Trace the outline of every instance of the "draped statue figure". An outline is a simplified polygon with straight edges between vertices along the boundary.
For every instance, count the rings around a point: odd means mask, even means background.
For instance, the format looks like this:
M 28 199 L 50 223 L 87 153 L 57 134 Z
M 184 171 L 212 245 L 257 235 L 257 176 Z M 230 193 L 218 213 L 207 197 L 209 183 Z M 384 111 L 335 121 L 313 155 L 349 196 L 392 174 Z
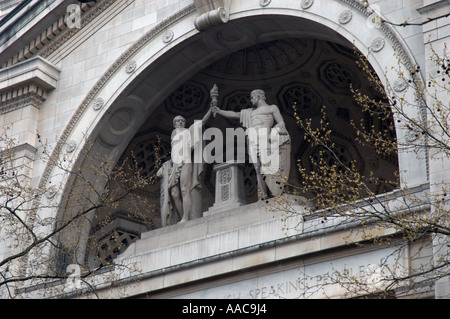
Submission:
M 287 132 L 283 118 L 277 106 L 267 104 L 264 90 L 257 89 L 252 91 L 250 95 L 253 107 L 241 110 L 240 112 L 222 110 L 216 106 L 212 106 L 214 116 L 217 114 L 230 119 L 239 119 L 241 124 L 246 130 L 250 159 L 254 165 L 257 177 L 258 188 L 263 198 L 267 197 L 271 195 L 276 196 L 281 194 L 284 184 L 289 175 L 290 165 L 290 151 L 291 149 L 289 132 Z M 268 162 L 272 168 L 267 168 Z
M 201 121 L 196 121 L 187 129 L 185 118 L 179 115 L 174 118 L 173 122 L 174 128 L 171 138 L 171 159 L 165 162 L 159 170 L 157 174 L 161 179 L 161 208 L 162 226 L 168 226 L 180 222 L 184 222 L 190 219 L 201 217 L 202 213 L 202 194 L 201 177 L 203 170 L 203 160 L 202 156 L 196 156 L 194 150 L 200 150 L 201 155 L 202 139 L 197 137 L 201 136 L 203 124 L 208 120 L 212 113 L 211 107 Z

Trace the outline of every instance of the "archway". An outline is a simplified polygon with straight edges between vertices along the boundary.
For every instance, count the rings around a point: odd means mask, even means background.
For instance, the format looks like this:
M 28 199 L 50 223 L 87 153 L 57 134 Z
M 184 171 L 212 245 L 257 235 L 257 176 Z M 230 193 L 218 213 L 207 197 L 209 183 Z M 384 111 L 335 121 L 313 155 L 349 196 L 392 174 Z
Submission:
M 353 60 L 351 42 L 329 26 L 331 22 L 320 24 L 326 19 L 322 15 L 319 23 L 307 18 L 300 17 L 305 12 L 293 9 L 284 14 L 269 14 L 235 8 L 233 19 L 227 23 L 199 34 L 190 28 L 176 39 L 170 39 L 169 44 L 156 43 L 153 48 L 134 52 L 128 56 L 128 60 L 120 61 L 119 66 L 127 66 L 127 71 L 116 67 L 86 100 L 77 120 L 91 117 L 88 135 L 94 152 L 110 155 L 111 163 L 115 163 L 126 152 L 141 145 L 145 149 L 139 138 L 149 133 L 142 126 L 149 116 L 156 115 L 153 119 L 164 120 L 158 116 L 164 108 L 175 114 L 177 110 L 176 96 L 185 97 L 188 93 L 198 97 L 208 92 L 208 86 L 217 81 L 220 86 L 224 105 L 240 107 L 247 98 L 251 87 L 261 86 L 269 92 L 268 100 L 281 105 L 287 115 L 291 112 L 289 106 L 294 100 L 304 105 L 303 111 L 314 115 L 322 104 L 336 105 L 335 114 L 340 123 L 344 123 L 353 112 L 351 108 L 336 106 L 348 97 L 341 85 L 349 80 L 339 75 L 353 76 L 352 81 L 357 81 L 356 69 L 350 65 Z M 275 64 L 261 67 L 254 58 L 249 57 L 274 51 L 283 52 L 280 48 L 286 48 L 292 55 L 287 54 L 278 61 L 273 57 Z M 361 158 L 361 151 L 354 147 L 348 137 L 340 137 L 343 155 L 355 159 Z M 91 231 L 91 220 L 80 228 L 85 239 L 75 241 L 79 244 L 76 261 L 84 260 L 87 236 Z M 63 145 L 71 139 L 75 140 L 85 133 L 85 129 L 76 125 L 65 133 Z M 299 156 L 310 156 L 314 152 L 300 143 L 295 153 Z M 79 141 L 77 150 L 74 155 L 83 168 L 83 142 Z M 370 59 L 376 71 L 380 74 L 381 65 L 386 62 L 371 55 Z M 249 67 L 236 70 L 222 69 L 229 64 L 245 63 Z M 172 117 L 161 122 L 160 133 L 165 134 Z M 180 19 L 172 28 L 185 27 L 188 19 Z M 319 89 L 308 81 L 318 82 L 327 94 L 318 94 Z M 314 75 L 309 68 L 302 69 L 309 61 L 314 67 Z M 244 86 L 236 79 L 236 75 L 247 81 Z M 361 43 L 355 43 L 360 50 L 368 47 Z M 125 126 L 119 119 L 129 116 Z M 105 185 L 108 180 L 102 179 L 97 185 Z M 204 100 L 194 103 L 204 107 Z M 348 35 L 348 30 L 342 29 L 340 33 Z M 163 37 L 163 33 L 158 39 L 152 39 L 152 44 Z M 144 158 L 142 165 L 150 166 Z M 199 109 L 190 119 L 201 113 Z M 248 74 L 238 73 L 246 69 Z M 191 79 L 198 74 L 200 79 Z M 362 170 L 369 168 L 364 164 Z M 54 172 L 50 176 L 59 176 Z M 317 48 L 324 49 L 317 53 Z M 296 74 L 299 69 L 303 74 Z M 254 63 L 252 68 L 248 62 Z M 395 168 L 397 163 L 391 163 Z
M 284 34 L 272 35 L 271 40 L 255 43 L 244 41 L 237 47 L 244 47 L 220 58 L 197 72 L 179 86 L 151 112 L 137 131 L 118 162 L 119 166 L 132 162 L 129 173 L 154 176 L 159 167 L 157 163 L 158 151 L 161 162 L 170 158 L 170 141 L 173 128 L 172 121 L 175 116 L 182 115 L 187 119 L 188 125 L 203 117 L 210 105 L 209 89 L 216 83 L 220 91 L 219 106 L 225 110 L 237 111 L 250 107 L 250 92 L 259 87 L 265 91 L 269 104 L 275 104 L 279 107 L 292 139 L 291 169 L 288 183 L 299 188 L 301 184 L 301 176 L 296 166 L 299 160 L 310 171 L 314 169 L 311 159 L 318 156 L 319 148 L 311 146 L 305 139 L 305 132 L 298 124 L 294 115 L 294 104 L 300 117 L 310 119 L 317 124 L 322 117 L 321 109 L 325 107 L 330 118 L 333 140 L 338 146 L 340 160 L 348 165 L 355 160 L 361 176 L 369 176 L 372 172 L 377 179 L 387 181 L 382 185 L 373 185 L 372 191 L 377 194 L 390 191 L 398 187 L 398 169 L 397 154 L 381 159 L 374 149 L 356 144 L 356 132 L 351 123 L 364 123 L 368 126 L 375 125 L 377 130 L 382 130 L 393 124 L 393 116 L 384 122 L 364 113 L 354 99 L 350 87 L 379 100 L 387 99 L 375 91 L 363 72 L 356 63 L 360 57 L 353 47 L 342 38 L 330 40 L 321 32 L 323 39 L 306 37 L 301 33 L 288 36 Z M 122 251 L 135 239 L 139 238 L 139 228 L 148 230 L 161 227 L 160 213 L 160 184 L 156 181 L 140 190 L 134 198 L 128 198 L 113 212 L 110 208 L 98 209 L 92 234 L 97 242 L 112 243 L 108 236 L 123 236 L 127 237 L 126 244 L 105 245 L 98 257 L 111 260 Z M 255 37 L 254 32 L 263 24 L 267 25 L 267 17 L 252 17 L 233 21 L 233 27 L 226 25 L 217 28 L 216 35 L 228 39 L 240 39 L 244 33 L 247 39 Z M 214 204 L 216 178 L 211 164 L 206 166 L 203 175 L 202 207 L 204 212 Z M 253 165 L 247 162 L 244 169 L 245 195 L 248 203 L 258 201 L 256 176 Z M 104 225 L 106 219 L 112 224 L 118 218 L 130 220 L 137 215 L 130 206 L 131 202 L 141 213 L 141 223 L 136 222 L 136 230 L 110 227 L 109 232 L 101 231 L 100 225 Z M 226 128 L 239 126 L 239 122 L 218 117 L 208 120 L 206 127 L 220 128 L 224 137 Z M 306 29 L 312 28 L 317 30 L 322 27 L 294 18 L 272 16 L 273 21 L 285 20 L 290 25 L 298 24 Z M 136 85 L 130 95 L 137 95 L 137 90 L 145 91 L 145 80 Z M 395 140 L 395 131 L 391 136 Z

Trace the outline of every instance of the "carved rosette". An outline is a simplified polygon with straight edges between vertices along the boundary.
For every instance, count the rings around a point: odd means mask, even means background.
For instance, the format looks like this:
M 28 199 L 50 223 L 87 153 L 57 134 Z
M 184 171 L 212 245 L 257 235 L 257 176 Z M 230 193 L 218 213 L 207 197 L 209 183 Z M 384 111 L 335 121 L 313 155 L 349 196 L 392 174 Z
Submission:
M 51 199 L 55 197 L 57 192 L 56 188 L 55 186 L 51 186 L 51 188 L 50 186 L 45 194 L 47 198 L 47 199 Z
M 402 78 L 398 78 L 393 84 L 393 88 L 396 92 L 400 92 L 404 91 L 407 87 L 408 86 L 407 82 L 403 79 Z
M 339 23 L 342 24 L 347 24 L 352 18 L 352 12 L 349 10 L 343 10 L 339 16 Z
M 301 8 L 305 10 L 310 8 L 313 5 L 314 1 L 315 0 L 302 0 L 301 4 Z
M 374 39 L 371 44 L 370 47 L 371 47 L 371 51 L 375 52 L 379 52 L 380 51 L 384 48 L 385 42 L 385 40 L 383 38 L 379 37 L 375 39 Z
M 93 105 L 93 109 L 96 111 L 100 110 L 104 105 L 104 100 L 101 98 L 96 98 L 98 99 L 94 100 Z
M 77 145 L 76 141 L 73 140 L 69 141 L 66 145 L 66 151 L 67 153 L 71 153 L 76 149 Z
M 130 61 L 130 63 L 129 61 L 125 67 L 125 69 L 126 73 L 130 74 L 134 72 L 135 71 L 137 66 L 136 61 Z
M 164 43 L 168 43 L 172 41 L 174 37 L 174 32 L 172 30 L 168 30 L 164 33 L 163 37 L 163 41 Z

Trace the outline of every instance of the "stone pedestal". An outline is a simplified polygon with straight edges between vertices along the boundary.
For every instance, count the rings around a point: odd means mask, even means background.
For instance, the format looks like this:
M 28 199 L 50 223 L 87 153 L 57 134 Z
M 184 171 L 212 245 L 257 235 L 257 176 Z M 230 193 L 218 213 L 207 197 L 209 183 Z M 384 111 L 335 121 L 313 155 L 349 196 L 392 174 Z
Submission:
M 222 212 L 228 210 L 244 205 L 246 203 L 243 180 L 243 172 L 244 164 L 233 162 L 231 163 L 227 163 L 219 164 L 214 167 L 216 174 L 215 203 L 209 210 L 204 213 L 204 216 Z

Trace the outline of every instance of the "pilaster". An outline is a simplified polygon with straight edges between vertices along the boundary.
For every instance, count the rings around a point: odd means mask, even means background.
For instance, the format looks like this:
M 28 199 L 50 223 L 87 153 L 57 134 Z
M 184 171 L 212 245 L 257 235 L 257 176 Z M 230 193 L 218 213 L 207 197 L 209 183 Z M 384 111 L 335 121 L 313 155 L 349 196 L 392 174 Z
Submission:
M 42 104 L 46 99 L 49 91 L 55 88 L 59 75 L 59 70 L 53 65 L 41 57 L 35 57 L 4 69 L 0 70 L 0 124 L 3 129 L 0 142 L 2 150 L 8 150 L 10 155 L 11 169 L 18 170 L 27 177 L 31 177 L 32 163 L 38 146 L 37 129 L 37 125 L 39 118 L 39 110 Z

